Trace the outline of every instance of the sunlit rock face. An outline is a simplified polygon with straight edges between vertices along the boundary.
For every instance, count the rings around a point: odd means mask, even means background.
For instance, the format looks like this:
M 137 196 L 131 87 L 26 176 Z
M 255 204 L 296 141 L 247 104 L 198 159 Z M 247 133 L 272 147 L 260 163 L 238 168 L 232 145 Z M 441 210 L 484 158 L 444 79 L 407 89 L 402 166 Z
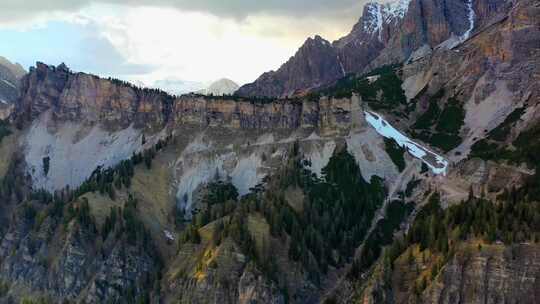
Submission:
M 478 29 L 490 23 L 493 17 L 508 11 L 511 6 L 510 1 L 502 0 L 454 1 L 428 0 L 398 0 L 385 3 L 371 2 L 364 7 L 362 16 L 349 34 L 331 43 L 319 37 L 308 39 L 292 58 L 276 71 L 264 73 L 255 82 L 242 86 L 236 93 L 242 96 L 256 96 L 281 97 L 301 94 L 318 87 L 330 84 L 346 75 L 364 73 L 376 67 L 403 62 L 419 49 L 425 46 L 429 48 L 452 48 L 464 42 Z
M 398 175 L 397 170 L 385 151 L 382 138 L 367 124 L 362 111 L 361 100 L 357 95 L 340 99 L 324 97 L 317 100 L 301 100 L 297 101 L 279 100 L 263 103 L 223 98 L 208 98 L 189 95 L 173 98 L 159 91 L 140 89 L 129 85 L 84 74 L 74 74 L 65 66 L 54 67 L 38 64 L 23 81 L 24 93 L 18 106 L 21 114 L 13 119 L 27 122 L 28 127 L 19 141 L 24 150 L 26 168 L 35 189 L 58 190 L 68 186 L 75 189 L 98 168 L 104 169 L 113 166 L 137 153 L 149 148 L 158 140 L 171 134 L 182 141 L 175 161 L 170 167 L 177 204 L 189 215 L 196 200 L 196 193 L 205 185 L 215 180 L 230 181 L 243 196 L 264 182 L 264 177 L 283 164 L 294 143 L 298 143 L 313 172 L 321 178 L 323 169 L 338 146 L 345 146 L 354 155 L 366 181 L 376 174 L 391 183 Z

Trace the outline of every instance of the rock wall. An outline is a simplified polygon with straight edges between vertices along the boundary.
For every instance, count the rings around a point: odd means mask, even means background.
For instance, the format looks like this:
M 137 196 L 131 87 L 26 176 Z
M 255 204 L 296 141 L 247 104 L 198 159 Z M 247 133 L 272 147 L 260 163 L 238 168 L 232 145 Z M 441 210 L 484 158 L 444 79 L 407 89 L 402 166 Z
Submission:
M 540 261 L 538 257 L 540 250 L 539 245 L 515 245 L 513 246 L 492 246 L 479 250 L 469 249 L 469 251 L 459 252 L 445 267 L 443 272 L 433 285 L 423 293 L 422 303 L 536 303 L 540 294 Z
M 383 65 L 399 63 L 407 59 L 417 50 L 425 46 L 435 48 L 443 44 L 456 45 L 470 37 L 473 33 L 489 24 L 493 18 L 508 11 L 512 2 L 508 0 L 481 0 L 461 1 L 435 0 L 399 0 L 384 4 L 373 2 L 366 4 L 361 18 L 348 35 L 331 43 L 317 36 L 313 39 L 309 38 L 293 57 L 276 71 L 264 73 L 255 82 L 243 86 L 236 93 L 242 96 L 256 96 L 281 97 L 304 93 L 320 86 L 330 84 L 346 75 L 362 73 Z
M 90 125 L 99 123 L 109 130 L 120 130 L 132 125 L 136 128 L 144 128 L 151 131 L 158 131 L 167 126 L 175 128 L 188 124 L 204 127 L 227 127 L 235 129 L 253 129 L 257 130 L 310 128 L 337 129 L 347 128 L 351 118 L 347 116 L 352 102 L 358 102 L 358 99 L 334 100 L 323 99 L 319 101 L 301 100 L 276 100 L 264 101 L 236 100 L 224 98 L 212 98 L 193 95 L 174 97 L 157 90 L 136 88 L 126 83 L 105 79 L 82 73 L 71 73 L 65 65 L 55 67 L 38 63 L 22 81 L 22 95 L 16 109 L 18 119 L 33 120 L 46 111 L 51 110 L 55 120 L 83 122 Z

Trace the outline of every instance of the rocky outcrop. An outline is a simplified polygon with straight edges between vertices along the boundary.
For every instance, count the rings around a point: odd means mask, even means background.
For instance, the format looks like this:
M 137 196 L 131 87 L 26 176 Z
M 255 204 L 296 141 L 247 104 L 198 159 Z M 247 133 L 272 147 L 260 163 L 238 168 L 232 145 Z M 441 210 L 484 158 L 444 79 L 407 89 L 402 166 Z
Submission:
M 278 97 L 291 96 L 324 85 L 331 83 L 348 74 L 362 73 L 383 65 L 403 62 L 415 51 L 424 46 L 434 48 L 449 40 L 445 46 L 454 46 L 470 37 L 477 29 L 486 25 L 494 17 L 507 11 L 510 6 L 505 0 L 452 1 L 442 0 L 398 0 L 385 4 L 374 2 L 366 4 L 361 18 L 348 35 L 330 44 L 319 37 L 314 38 L 320 43 L 313 43 L 313 39 L 308 40 L 292 58 L 277 71 L 265 73 L 257 80 L 240 88 L 236 93 L 241 96 L 255 96 Z M 320 77 L 322 72 L 326 77 Z
M 83 122 L 88 125 L 100 124 L 111 130 L 120 130 L 132 125 L 136 128 L 158 131 L 166 127 L 178 127 L 185 124 L 195 125 L 199 127 L 218 126 L 236 129 L 253 129 L 258 130 L 281 129 L 292 130 L 300 128 L 322 128 L 333 129 L 349 128 L 351 99 L 343 100 L 279 100 L 261 101 L 237 100 L 230 98 L 213 98 L 195 95 L 186 95 L 175 98 L 161 91 L 150 89 L 141 89 L 119 81 L 99 78 L 95 76 L 82 73 L 73 73 L 64 65 L 56 67 L 38 63 L 22 81 L 22 95 L 16 109 L 16 119 L 31 121 L 47 111 L 52 111 L 55 121 Z
M 323 85 L 345 76 L 345 71 L 340 61 L 339 56 L 335 49 L 330 43 L 319 36 L 313 38 L 309 38 L 297 52 L 294 56 L 289 59 L 278 71 L 265 73 L 254 83 L 245 85 L 238 90 L 237 94 L 243 96 L 266 96 L 273 97 L 290 96 L 308 89 Z
M 0 56 L 0 119 L 6 119 L 11 113 L 13 109 L 13 104 L 19 96 L 19 81 L 26 73 L 22 67 L 18 64 L 13 64 L 6 59 Z
M 227 238 L 214 252 L 207 250 L 202 262 L 193 261 L 200 255 L 201 245 L 184 244 L 181 248 L 175 265 L 169 271 L 171 276 L 166 291 L 168 298 L 164 300 L 171 303 L 174 298 L 176 303 L 219 303 L 236 304 L 263 303 L 282 304 L 287 302 L 275 284 L 267 279 L 242 252 L 235 243 Z M 196 273 L 191 273 L 191 268 L 198 262 Z M 210 258 L 211 262 L 205 260 Z M 183 263 L 177 266 L 176 263 Z M 180 269 L 173 268 L 180 267 Z
M 522 130 L 535 122 L 539 117 L 533 114 L 540 99 L 540 87 L 536 78 L 540 70 L 540 54 L 530 46 L 540 44 L 540 21 L 539 8 L 534 5 L 534 1 L 519 1 L 503 17 L 495 14 L 490 24 L 462 44 L 451 50 L 438 49 L 404 65 L 403 72 L 405 94 L 412 98 L 420 94 L 424 90 L 433 95 L 439 92 L 444 92 L 447 98 L 453 98 L 463 103 L 466 114 L 461 132 L 464 139 L 462 144 L 449 154 L 453 161 L 461 161 L 468 155 L 471 145 L 502 123 L 508 115 L 518 108 L 523 107 L 529 108 L 530 115 L 524 115 L 509 135 L 506 141 L 511 142 Z M 419 108 L 420 113 L 426 110 L 428 103 L 423 103 Z
M 467 251 L 459 252 L 446 266 L 435 282 L 422 294 L 422 303 L 537 303 L 540 290 L 540 261 L 538 257 L 540 250 L 539 245 L 515 245 L 513 246 L 488 246 L 475 250 L 471 248 Z
M 36 67 L 30 69 L 30 73 L 22 80 L 21 97 L 16 110 L 18 116 L 31 120 L 48 110 L 52 110 L 56 119 L 66 121 L 79 121 L 83 120 L 89 124 L 100 123 L 113 128 L 124 128 L 132 124 L 143 126 L 147 124 L 151 127 L 163 124 L 167 113 L 166 108 L 171 97 L 159 91 L 147 89 L 143 90 L 122 82 L 104 79 L 95 76 L 82 73 L 73 73 L 63 64 L 57 67 L 48 66 L 39 62 Z
M 76 221 L 62 223 L 62 219 L 49 214 L 47 210 L 42 210 L 39 220 L 35 215 L 35 207 L 27 204 L 17 206 L 18 211 L 10 222 L 10 227 L 2 239 L 0 245 L 0 281 L 9 283 L 10 292 L 0 296 L 0 302 L 4 296 L 19 298 L 35 292 L 41 294 L 57 303 L 63 300 L 80 301 L 87 303 L 101 303 L 124 298 L 129 294 L 135 298 L 152 290 L 146 284 L 150 284 L 157 268 L 156 259 L 152 257 L 153 252 L 148 246 L 144 248 L 128 243 L 122 239 L 114 237 L 107 242 L 102 242 L 94 227 L 82 225 Z

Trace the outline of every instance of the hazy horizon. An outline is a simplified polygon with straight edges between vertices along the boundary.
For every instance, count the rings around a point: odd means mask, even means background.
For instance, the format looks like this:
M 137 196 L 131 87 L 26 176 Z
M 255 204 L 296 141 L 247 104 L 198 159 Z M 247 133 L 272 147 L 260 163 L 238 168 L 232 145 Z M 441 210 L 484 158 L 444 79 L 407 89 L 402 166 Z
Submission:
M 293 55 L 306 38 L 317 34 L 331 41 L 347 34 L 360 16 L 364 0 L 345 0 L 328 3 L 321 1 L 311 1 L 309 7 L 302 1 L 293 3 L 274 1 L 258 4 L 240 0 L 224 4 L 219 1 L 118 1 L 114 0 L 100 1 L 56 1 L 44 5 L 37 1 L 21 3 L 9 0 L 0 4 L 0 39 L 10 42 L 0 44 L 0 55 L 20 64 L 27 69 L 38 61 L 56 65 L 64 62 L 74 70 L 151 85 L 157 81 L 170 79 L 208 83 L 221 78 L 228 78 L 240 84 L 252 82 L 263 72 L 276 69 Z M 265 60 L 259 60 L 262 53 Z

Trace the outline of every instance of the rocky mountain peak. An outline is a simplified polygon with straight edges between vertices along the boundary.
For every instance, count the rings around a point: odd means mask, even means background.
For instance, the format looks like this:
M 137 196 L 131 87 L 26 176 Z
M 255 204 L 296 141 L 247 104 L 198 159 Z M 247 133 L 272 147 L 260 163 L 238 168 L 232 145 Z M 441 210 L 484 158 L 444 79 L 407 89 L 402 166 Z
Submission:
M 403 62 L 415 51 L 426 46 L 433 48 L 440 45 L 445 48 L 452 48 L 468 39 L 479 28 L 487 25 L 493 17 L 509 9 L 508 0 L 462 0 L 455 1 L 439 0 L 398 0 L 384 3 L 372 2 L 365 5 L 362 16 L 349 34 L 330 44 L 318 36 L 308 39 L 295 55 L 275 73 L 265 73 L 253 83 L 243 86 L 237 93 L 242 96 L 255 96 L 278 97 L 288 96 L 308 91 L 321 85 L 329 84 L 348 74 L 362 74 L 380 66 Z M 325 77 L 319 77 L 321 67 L 312 67 L 313 62 L 323 62 Z
M 231 80 L 226 78 L 222 78 L 210 84 L 207 88 L 200 91 L 198 92 L 205 95 L 213 95 L 217 96 L 230 95 L 234 93 L 234 92 L 238 90 L 239 86 L 238 84 Z
M 14 76 L 18 79 L 22 78 L 26 73 L 26 72 L 22 66 L 18 63 L 13 63 L 6 58 L 1 56 L 0 57 L 0 66 L 7 68 Z
M 308 38 L 293 57 L 292 57 L 275 72 L 266 73 L 261 76 L 258 83 L 249 84 L 242 87 L 237 91 L 237 95 L 246 96 L 290 96 L 304 91 L 330 82 L 345 75 L 345 72 L 339 62 L 339 57 L 336 50 L 330 42 L 317 35 L 318 36 Z

